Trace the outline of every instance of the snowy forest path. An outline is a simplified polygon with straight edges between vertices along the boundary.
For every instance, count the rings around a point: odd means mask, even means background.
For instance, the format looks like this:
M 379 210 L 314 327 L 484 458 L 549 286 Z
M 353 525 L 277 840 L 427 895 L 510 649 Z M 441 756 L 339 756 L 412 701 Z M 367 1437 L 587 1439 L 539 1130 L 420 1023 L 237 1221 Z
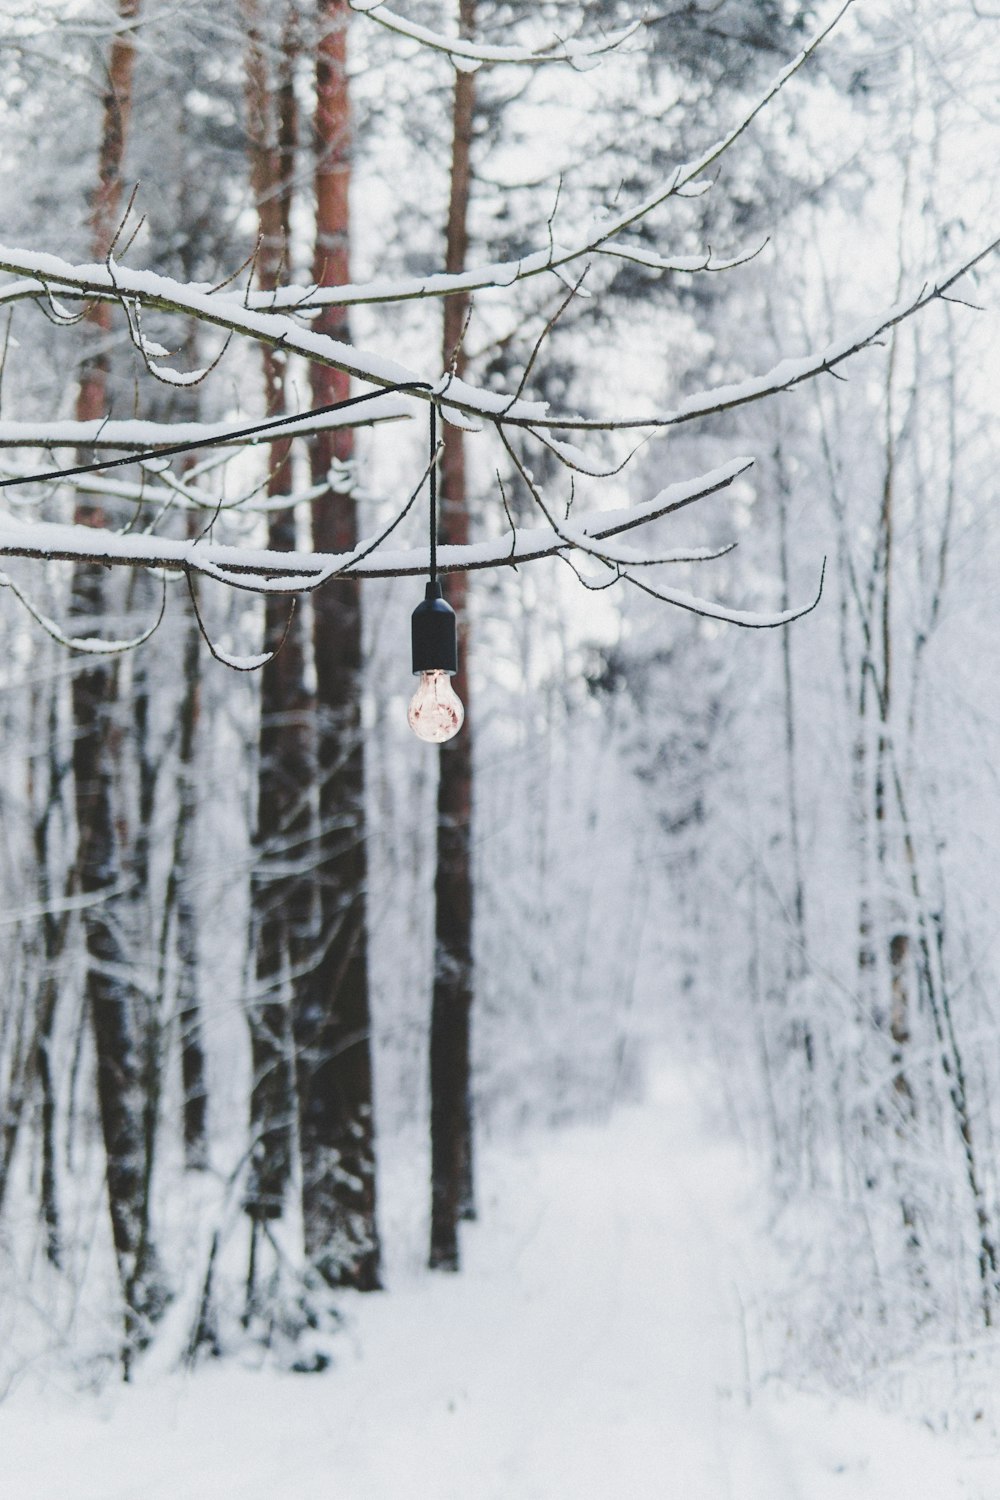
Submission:
M 754 1253 L 741 1224 L 751 1179 L 739 1147 L 699 1127 L 698 1082 L 672 1067 L 656 1071 L 645 1103 L 618 1107 L 606 1121 L 486 1144 L 481 1155 L 482 1222 L 465 1231 L 465 1269 L 459 1276 L 424 1272 L 413 1255 L 383 1295 L 345 1297 L 345 1329 L 331 1341 L 334 1365 L 319 1377 L 237 1367 L 236 1359 L 206 1365 L 190 1376 L 140 1370 L 132 1388 L 108 1387 L 97 1400 L 25 1381 L 0 1408 L 0 1500 L 297 1500 L 315 1493 L 341 1500 L 914 1500 L 985 1500 L 1000 1493 L 1000 1462 L 960 1457 L 957 1447 L 911 1425 L 846 1401 L 760 1387 L 742 1308 L 756 1288 Z M 419 1203 L 423 1185 L 410 1159 L 410 1202 Z
M 389 1469 L 373 1477 L 371 1496 L 419 1496 L 421 1500 L 611 1500 L 620 1496 L 635 1500 L 734 1500 L 729 1475 L 729 1410 L 743 1403 L 744 1363 L 728 1254 L 708 1218 L 696 1184 L 712 1176 L 713 1158 L 734 1148 L 702 1144 L 697 1153 L 689 1137 L 692 1104 L 681 1084 L 664 1073 L 643 1107 L 620 1107 L 609 1121 L 569 1129 L 484 1153 L 485 1225 L 466 1236 L 466 1272 L 455 1281 L 414 1285 L 410 1294 L 424 1307 L 425 1330 L 413 1338 L 417 1401 L 401 1390 L 394 1401 L 397 1446 L 408 1454 L 422 1486 L 396 1489 Z M 776 1472 L 766 1492 L 769 1500 L 797 1500 Z M 374 1359 L 370 1316 L 365 1359 Z M 385 1305 L 386 1334 L 395 1314 Z

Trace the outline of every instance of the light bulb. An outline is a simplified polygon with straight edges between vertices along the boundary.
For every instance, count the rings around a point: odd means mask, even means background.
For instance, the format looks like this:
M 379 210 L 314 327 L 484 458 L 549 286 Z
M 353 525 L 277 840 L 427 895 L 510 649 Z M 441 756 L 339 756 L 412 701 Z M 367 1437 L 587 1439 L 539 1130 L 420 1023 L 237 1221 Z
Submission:
M 419 684 L 409 704 L 407 721 L 418 738 L 429 743 L 442 743 L 452 738 L 461 729 L 464 719 L 464 707 L 451 685 L 450 674 L 442 670 L 428 670 L 421 673 Z

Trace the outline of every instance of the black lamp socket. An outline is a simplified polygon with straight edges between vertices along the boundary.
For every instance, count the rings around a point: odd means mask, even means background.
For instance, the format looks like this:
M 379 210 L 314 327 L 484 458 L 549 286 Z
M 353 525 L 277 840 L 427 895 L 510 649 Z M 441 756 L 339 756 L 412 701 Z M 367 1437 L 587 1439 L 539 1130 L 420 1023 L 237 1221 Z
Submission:
M 443 671 L 453 675 L 458 669 L 457 646 L 457 618 L 454 611 L 443 597 L 440 583 L 427 583 L 424 599 L 413 612 L 411 620 L 412 648 L 412 669 L 415 674 L 431 671 Z

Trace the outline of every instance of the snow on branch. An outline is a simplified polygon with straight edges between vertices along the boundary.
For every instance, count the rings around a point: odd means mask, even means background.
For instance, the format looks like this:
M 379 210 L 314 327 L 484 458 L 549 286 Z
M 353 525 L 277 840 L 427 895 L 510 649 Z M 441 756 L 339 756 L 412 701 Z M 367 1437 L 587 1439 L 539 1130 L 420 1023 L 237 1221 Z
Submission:
M 688 396 L 674 409 L 647 415 L 622 414 L 588 418 L 569 413 L 552 413 L 547 404 L 477 387 L 447 374 L 430 381 L 393 360 L 300 327 L 292 318 L 244 307 L 235 299 L 149 272 L 101 265 L 75 266 L 52 255 L 0 246 L 0 267 L 21 275 L 37 275 L 36 295 L 47 295 L 52 284 L 63 294 L 106 294 L 139 296 L 147 306 L 184 314 L 337 369 L 375 386 L 413 386 L 412 398 L 434 401 L 468 417 L 536 430 L 616 431 L 642 428 L 661 429 L 727 411 L 791 388 L 835 368 L 864 348 L 876 342 L 891 328 L 947 294 L 957 281 L 1000 247 L 999 236 L 887 310 L 874 315 L 822 350 L 783 361 L 761 375 Z
M 143 451 L 162 446 L 189 444 L 193 447 L 209 442 L 214 446 L 246 446 L 273 441 L 274 434 L 262 433 L 257 439 L 240 436 L 246 426 L 246 418 L 219 423 L 186 422 L 166 423 L 137 419 L 82 422 L 70 420 L 31 422 L 0 420 L 0 448 L 25 447 L 33 448 L 84 447 L 100 451 Z M 412 415 L 412 403 L 398 396 L 374 397 L 369 405 L 342 412 L 331 412 L 290 420 L 281 426 L 280 437 L 300 436 L 332 428 L 363 426 L 403 419 Z
M 87 526 L 26 521 L 0 513 L 0 556 L 53 560 L 90 561 L 111 566 L 143 566 L 206 576 L 229 585 L 263 593 L 296 593 L 312 590 L 333 577 L 346 574 L 375 578 L 421 575 L 428 572 L 429 558 L 427 548 L 393 551 L 377 545 L 378 539 L 363 540 L 351 554 L 332 554 L 254 549 L 199 540 L 163 538 L 147 534 L 103 532 Z M 673 484 L 649 500 L 632 508 L 590 514 L 574 522 L 574 534 L 586 539 L 587 546 L 672 513 L 731 485 L 754 461 L 741 456 L 697 478 Z M 552 527 L 518 530 L 503 538 L 462 546 L 442 546 L 436 551 L 439 572 L 472 571 L 519 564 L 558 554 L 579 544 Z M 685 550 L 659 556 L 655 561 L 705 560 L 709 555 Z M 650 561 L 631 554 L 632 562 Z
M 782 360 L 765 373 L 690 395 L 671 410 L 646 416 L 611 420 L 547 417 L 545 423 L 533 424 L 515 420 L 511 425 L 561 427 L 567 430 L 604 431 L 637 428 L 662 429 L 725 412 L 796 387 L 823 374 L 832 374 L 839 366 L 864 349 L 876 344 L 894 327 L 938 300 L 948 301 L 951 288 L 982 261 L 1000 249 L 1000 236 L 963 258 L 932 281 L 925 281 L 918 290 L 886 310 L 870 316 L 821 350 Z
M 430 48 L 447 54 L 458 71 L 474 71 L 484 64 L 500 63 L 518 65 L 538 66 L 553 62 L 567 62 L 577 67 L 581 67 L 617 48 L 637 31 L 642 23 L 638 20 L 625 29 L 593 39 L 562 39 L 557 37 L 546 47 L 537 50 L 514 46 L 497 46 L 444 35 L 412 22 L 390 10 L 379 0 L 349 0 L 352 9 L 377 22 L 385 28 Z
M 659 600 L 704 617 L 750 629 L 772 629 L 789 624 L 812 612 L 820 602 L 825 574 L 825 559 L 816 595 L 808 604 L 777 612 L 760 612 L 734 609 L 669 586 L 653 585 L 637 577 L 631 570 L 635 566 L 646 567 L 677 558 L 645 556 L 630 548 L 599 546 L 589 533 L 577 524 L 557 521 L 552 507 L 547 501 L 513 446 L 501 430 L 499 436 L 514 466 L 524 481 L 536 505 L 567 550 L 561 554 L 568 561 L 570 551 L 577 551 L 594 559 L 608 571 L 609 576 L 597 584 L 590 584 L 574 566 L 577 579 L 586 587 L 599 590 L 624 582 Z M 695 560 L 703 560 L 724 555 L 733 549 L 733 544 Z

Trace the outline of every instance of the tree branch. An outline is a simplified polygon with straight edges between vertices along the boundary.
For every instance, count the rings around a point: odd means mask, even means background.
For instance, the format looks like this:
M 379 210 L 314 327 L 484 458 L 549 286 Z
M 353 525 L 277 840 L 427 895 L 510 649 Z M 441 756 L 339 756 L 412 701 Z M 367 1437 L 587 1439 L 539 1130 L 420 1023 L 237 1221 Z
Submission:
M 618 48 L 640 28 L 642 21 L 637 21 L 625 29 L 594 39 L 564 40 L 557 37 L 545 48 L 535 51 L 529 48 L 513 46 L 496 46 L 443 35 L 408 20 L 391 11 L 379 0 L 349 0 L 352 9 L 375 21 L 390 31 L 416 41 L 429 48 L 447 54 L 460 71 L 473 71 L 484 64 L 499 63 L 524 66 L 538 66 L 554 62 L 567 62 L 578 66 Z
M 380 544 L 405 511 L 375 538 L 364 541 L 350 554 L 327 554 L 275 551 L 138 534 L 99 533 L 94 528 L 0 517 L 0 556 L 94 562 L 110 566 L 150 567 L 211 577 L 225 584 L 258 592 L 291 593 L 309 591 L 337 575 L 379 578 L 425 575 L 430 558 L 426 548 L 390 552 Z M 574 525 L 574 533 L 590 542 L 614 536 L 676 511 L 725 488 L 750 467 L 753 460 L 743 456 L 693 480 L 672 484 L 644 504 L 622 510 L 592 513 Z M 509 537 L 463 546 L 439 547 L 437 557 L 439 572 L 473 571 L 513 565 L 555 555 L 578 544 L 551 528 L 519 531 L 513 545 Z
M 447 375 L 428 381 L 394 361 L 304 329 L 285 316 L 246 309 L 230 298 L 214 295 L 149 272 L 132 272 L 116 267 L 113 279 L 105 266 L 74 266 L 51 255 L 0 247 L 0 269 L 38 275 L 37 295 L 43 295 L 43 280 L 56 283 L 61 291 L 90 295 L 113 288 L 115 295 L 140 296 L 146 305 L 184 314 L 303 356 L 307 360 L 341 370 L 374 386 L 424 385 L 412 392 L 415 399 L 428 399 L 473 418 L 499 419 L 507 426 L 586 431 L 622 431 L 638 428 L 660 429 L 728 411 L 793 387 L 822 373 L 828 373 L 902 321 L 941 297 L 964 275 L 1000 247 L 998 236 L 904 301 L 876 315 L 822 351 L 783 361 L 764 374 L 688 397 L 674 409 L 659 413 L 588 418 L 570 414 L 551 414 L 546 403 L 512 399 L 509 394 L 481 389 Z

